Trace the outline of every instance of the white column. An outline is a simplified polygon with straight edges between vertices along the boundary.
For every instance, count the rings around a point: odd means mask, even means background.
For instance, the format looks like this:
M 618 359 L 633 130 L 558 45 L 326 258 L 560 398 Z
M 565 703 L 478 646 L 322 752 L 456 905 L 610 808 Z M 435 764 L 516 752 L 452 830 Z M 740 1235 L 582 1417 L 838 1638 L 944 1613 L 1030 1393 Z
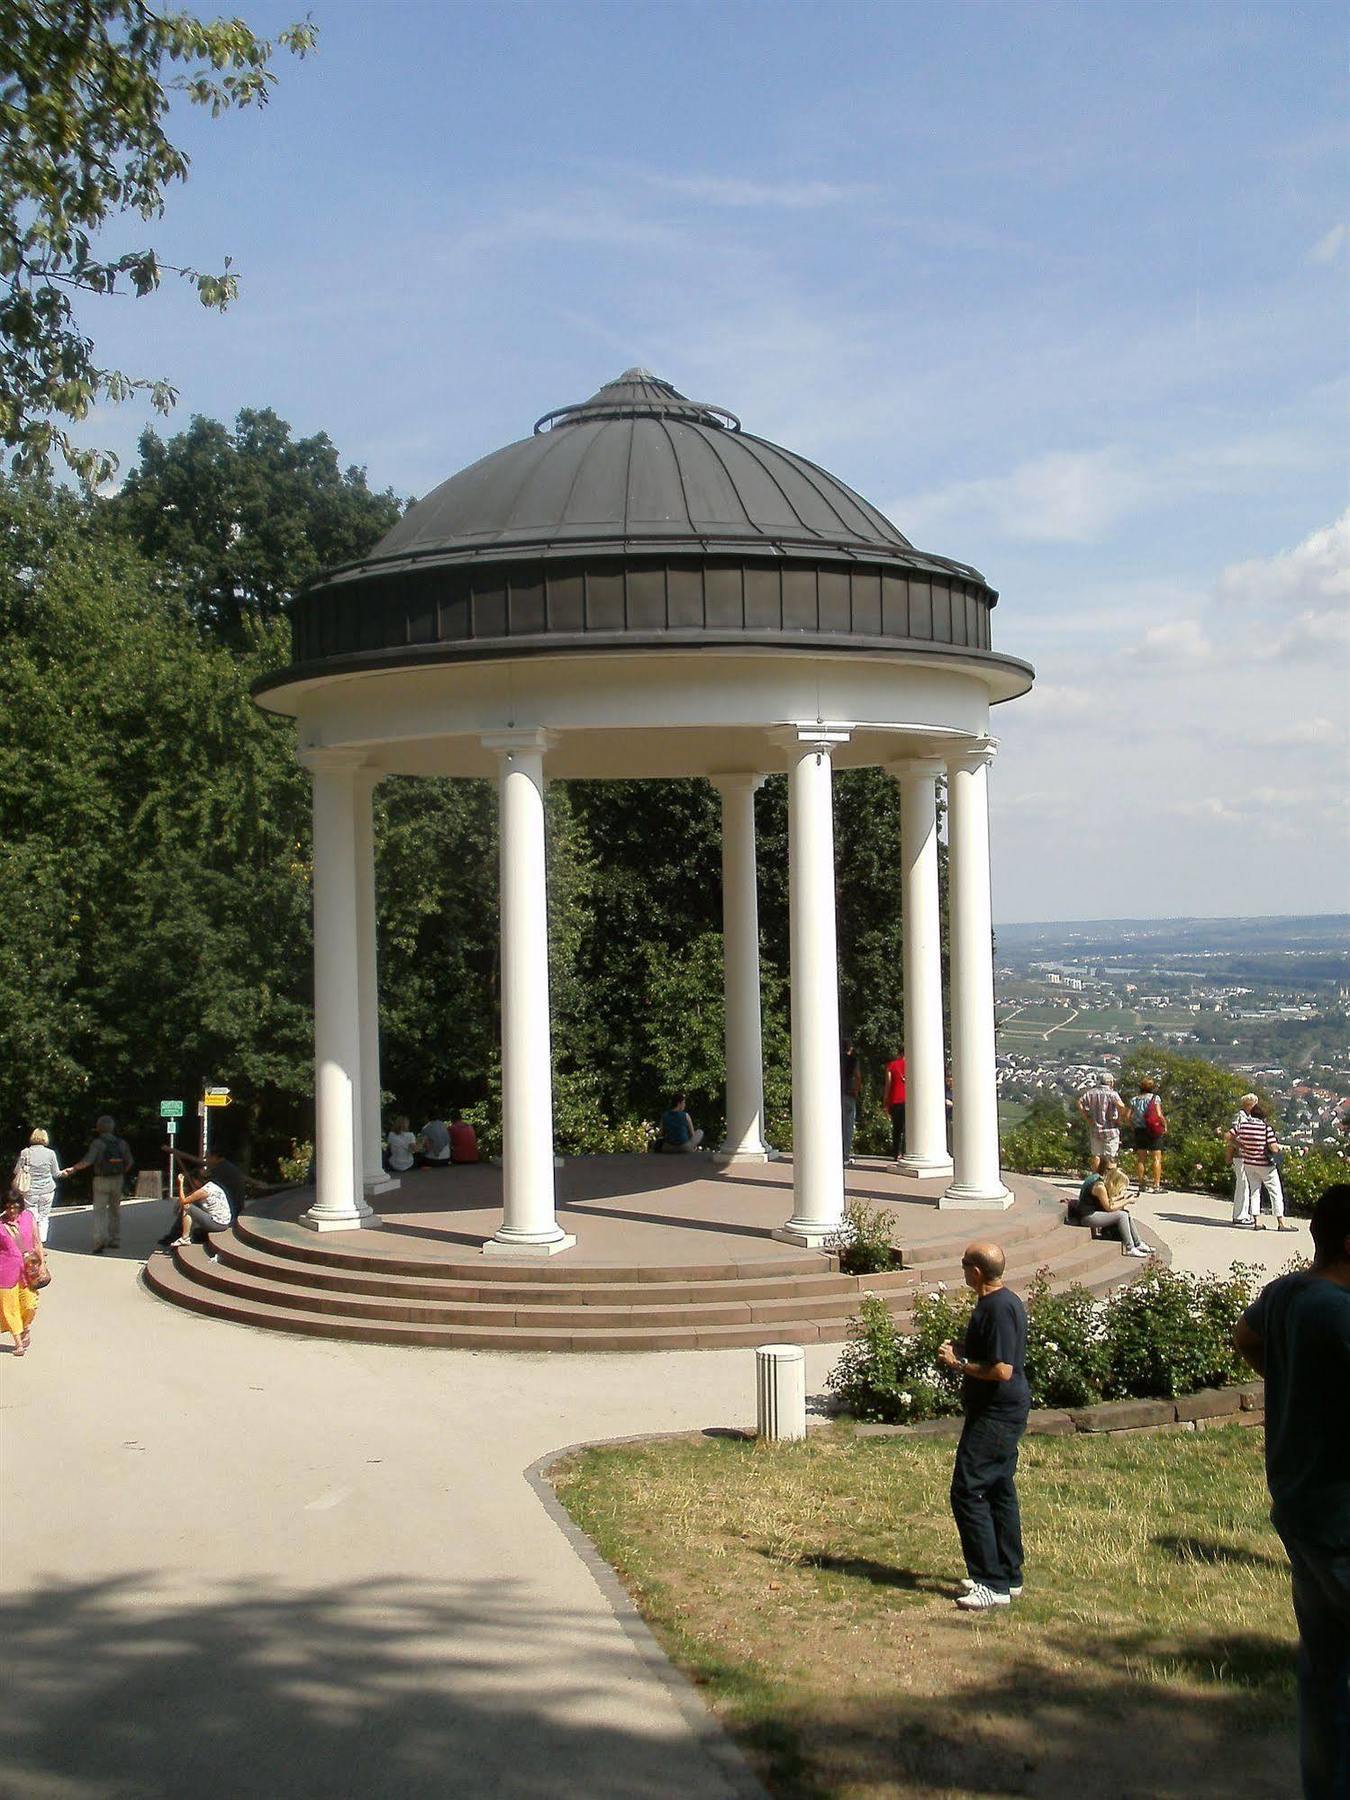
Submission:
M 482 740 L 499 758 L 500 919 L 503 1144 L 503 1224 L 484 1246 L 485 1254 L 524 1257 L 548 1256 L 573 1246 L 576 1240 L 558 1227 L 555 1214 L 550 1013 L 543 758 L 552 738 L 542 730 L 502 732 Z
M 723 773 L 710 777 L 722 800 L 722 882 L 726 1080 L 726 1134 L 717 1154 L 718 1162 L 762 1163 L 770 1158 L 764 1135 L 763 1064 L 754 796 L 765 777 L 751 773 Z
M 954 1179 L 941 1198 L 941 1207 L 1002 1210 L 1012 1204 L 1012 1197 L 1001 1181 L 998 1137 L 987 781 L 997 743 L 991 738 L 978 738 L 948 760 L 949 884 L 954 1106 L 953 1131 Z
M 373 821 L 373 794 L 382 772 L 366 766 L 356 772 L 353 786 L 357 916 L 357 989 L 360 1018 L 361 1072 L 360 1099 L 363 1187 L 367 1196 L 395 1190 L 401 1186 L 398 1178 L 384 1172 L 381 1155 L 382 1125 L 376 893 Z
M 314 748 L 298 753 L 313 780 L 313 826 L 314 1000 L 316 1072 L 316 1199 L 299 1222 L 319 1231 L 376 1227 L 380 1222 L 363 1195 L 360 1097 L 361 1075 L 361 1036 L 358 994 L 358 900 L 355 783 L 363 759 L 358 752 Z
M 893 770 L 901 791 L 902 908 L 905 1045 L 907 1087 L 905 1155 L 899 1165 L 902 1173 L 926 1179 L 949 1179 L 954 1169 L 946 1137 L 944 1039 L 941 982 L 941 959 L 936 782 L 946 766 L 937 758 L 910 761 Z
M 843 1214 L 842 1122 L 840 1100 L 840 1055 L 831 754 L 851 736 L 846 728 L 817 725 L 793 727 L 786 739 L 789 752 L 789 866 L 794 1199 L 793 1215 L 775 1237 L 807 1246 L 819 1246 L 837 1229 Z

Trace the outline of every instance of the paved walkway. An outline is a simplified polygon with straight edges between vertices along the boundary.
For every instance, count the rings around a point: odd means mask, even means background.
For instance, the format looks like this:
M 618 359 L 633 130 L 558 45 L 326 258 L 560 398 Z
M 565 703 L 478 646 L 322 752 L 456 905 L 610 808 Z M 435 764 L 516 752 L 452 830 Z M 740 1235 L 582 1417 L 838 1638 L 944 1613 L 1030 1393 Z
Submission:
M 440 1796 L 718 1800 L 756 1790 L 702 1710 L 636 1641 L 525 1477 L 536 1458 L 580 1440 L 749 1422 L 754 1413 L 751 1351 L 557 1357 L 413 1350 L 289 1338 L 200 1319 L 155 1301 L 137 1282 L 137 1261 L 163 1224 L 162 1207 L 125 1206 L 123 1252 L 97 1259 L 87 1254 L 88 1211 L 63 1212 L 54 1226 L 54 1284 L 44 1298 L 31 1354 L 18 1363 L 0 1351 L 0 1456 L 4 1473 L 4 1676 L 0 1697 L 7 1789 L 31 1800 L 192 1800 L 231 1792 L 287 1800 Z M 1167 1238 L 1192 1264 L 1213 1243 L 1208 1267 L 1261 1253 L 1275 1266 L 1307 1239 L 1216 1230 L 1223 1203 L 1164 1195 L 1157 1211 Z M 808 1387 L 819 1390 L 836 1350 L 807 1348 Z

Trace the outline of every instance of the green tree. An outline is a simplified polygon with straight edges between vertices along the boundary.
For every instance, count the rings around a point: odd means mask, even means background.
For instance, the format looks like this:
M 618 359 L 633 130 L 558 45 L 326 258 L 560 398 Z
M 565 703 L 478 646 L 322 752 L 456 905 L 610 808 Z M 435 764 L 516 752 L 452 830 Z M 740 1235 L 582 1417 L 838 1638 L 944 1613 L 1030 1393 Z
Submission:
M 168 382 L 101 367 L 76 315 L 76 300 L 126 289 L 144 297 L 169 271 L 191 282 L 204 306 L 222 311 L 237 294 L 228 259 L 219 275 L 162 263 L 153 247 L 101 256 L 95 238 L 108 221 L 129 212 L 146 221 L 162 216 L 168 186 L 186 179 L 190 160 L 165 132 L 166 115 L 176 94 L 216 114 L 265 102 L 276 79 L 269 66 L 276 47 L 235 18 L 204 22 L 185 10 L 158 12 L 142 0 L 0 0 L 0 412 L 0 429 L 16 470 L 46 469 L 53 449 L 87 483 L 105 480 L 116 464 L 111 454 L 77 447 L 62 421 L 81 422 L 98 399 L 120 401 L 136 390 L 147 390 L 156 409 L 167 412 L 177 396 Z M 308 20 L 279 32 L 276 44 L 302 57 L 317 38 Z
M 71 1141 L 97 1109 L 110 1108 L 145 1143 L 159 1096 L 192 1094 L 203 1075 L 226 1079 L 245 1105 L 235 1129 L 283 1132 L 306 1102 L 311 1083 L 308 791 L 285 727 L 252 704 L 250 682 L 285 654 L 276 626 L 249 654 L 206 643 L 186 608 L 115 529 L 107 506 L 54 493 L 40 483 L 0 483 L 0 673 L 10 705 L 10 727 L 0 751 L 0 842 L 11 845 L 9 871 L 24 883 L 22 951 L 0 959 L 0 1016 L 21 1021 L 23 1055 L 0 1058 L 0 1112 L 11 1128 L 41 1122 Z
M 293 439 L 290 426 L 270 409 L 240 411 L 233 432 L 220 422 L 196 415 L 187 430 L 165 441 L 150 429 L 141 434 L 138 462 L 111 507 L 148 560 L 171 572 L 193 612 L 225 642 L 243 643 L 248 621 L 279 618 L 294 593 L 322 570 L 360 558 L 397 521 L 401 508 L 393 492 L 374 493 L 362 468 L 341 469 L 336 449 L 325 433 Z

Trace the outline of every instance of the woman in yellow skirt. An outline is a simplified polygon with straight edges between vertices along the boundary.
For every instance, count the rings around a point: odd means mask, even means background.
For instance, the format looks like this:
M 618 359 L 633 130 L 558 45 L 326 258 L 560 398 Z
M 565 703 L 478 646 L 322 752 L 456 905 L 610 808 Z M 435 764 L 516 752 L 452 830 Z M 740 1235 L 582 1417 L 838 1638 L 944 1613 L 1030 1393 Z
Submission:
M 38 1294 L 29 1284 L 29 1275 L 46 1273 L 45 1257 L 33 1217 L 22 1194 L 12 1189 L 0 1204 L 0 1328 L 10 1333 L 14 1342 L 13 1356 L 24 1356 L 29 1346 L 32 1322 L 38 1306 Z

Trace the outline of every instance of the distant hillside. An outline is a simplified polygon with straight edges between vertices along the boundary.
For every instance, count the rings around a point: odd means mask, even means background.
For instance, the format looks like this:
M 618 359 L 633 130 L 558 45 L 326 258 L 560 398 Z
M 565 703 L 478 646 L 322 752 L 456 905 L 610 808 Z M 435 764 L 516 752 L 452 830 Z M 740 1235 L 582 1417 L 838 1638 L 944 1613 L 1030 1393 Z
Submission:
M 1236 918 L 1133 919 L 1015 923 L 995 926 L 1000 951 L 1021 955 L 1121 951 L 1129 947 L 1146 948 L 1155 955 L 1194 952 L 1350 951 L 1350 914 Z

